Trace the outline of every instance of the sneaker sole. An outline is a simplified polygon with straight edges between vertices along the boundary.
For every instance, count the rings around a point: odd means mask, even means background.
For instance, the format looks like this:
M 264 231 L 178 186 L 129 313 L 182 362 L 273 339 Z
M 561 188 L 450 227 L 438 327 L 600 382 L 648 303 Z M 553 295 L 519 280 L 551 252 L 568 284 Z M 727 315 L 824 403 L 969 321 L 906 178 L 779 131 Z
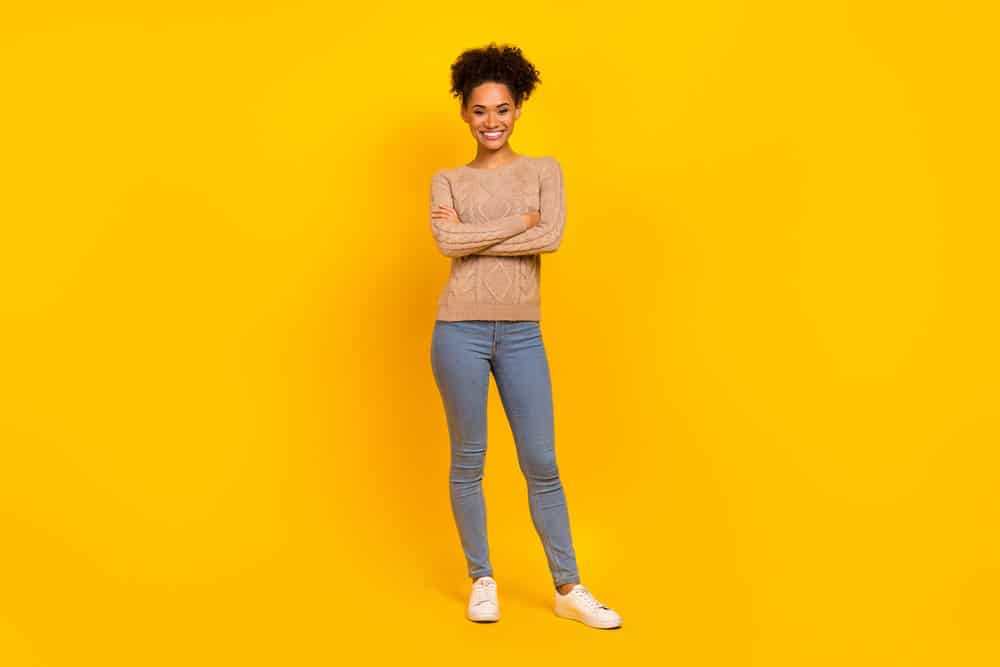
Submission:
M 493 617 L 476 618 L 471 616 L 467 616 L 468 620 L 479 623 L 490 623 L 499 621 L 499 616 Z
M 622 623 L 612 624 L 614 625 L 595 625 L 587 622 L 583 619 L 573 614 L 564 613 L 558 609 L 554 609 L 554 613 L 558 616 L 565 619 L 577 621 L 585 625 L 585 626 L 597 629 L 617 629 L 622 627 Z

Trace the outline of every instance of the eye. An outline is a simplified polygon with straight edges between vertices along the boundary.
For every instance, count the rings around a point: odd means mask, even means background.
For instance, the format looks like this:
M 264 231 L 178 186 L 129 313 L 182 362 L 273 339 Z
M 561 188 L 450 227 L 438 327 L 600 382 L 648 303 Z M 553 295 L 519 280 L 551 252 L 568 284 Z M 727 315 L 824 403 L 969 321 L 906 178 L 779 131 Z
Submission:
M 500 114 L 505 114 L 509 111 L 506 108 L 502 110 L 501 109 Z

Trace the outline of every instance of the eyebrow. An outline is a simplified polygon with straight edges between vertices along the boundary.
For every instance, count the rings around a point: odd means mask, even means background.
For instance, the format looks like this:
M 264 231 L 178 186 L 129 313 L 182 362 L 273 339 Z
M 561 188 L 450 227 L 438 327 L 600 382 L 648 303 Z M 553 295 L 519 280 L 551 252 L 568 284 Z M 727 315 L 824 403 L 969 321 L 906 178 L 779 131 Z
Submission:
M 503 107 L 501 106 L 509 105 L 509 103 L 505 102 L 497 105 L 496 104 L 496 108 Z M 472 106 L 474 107 L 472 108 L 479 107 L 486 108 L 485 105 L 477 104 L 476 104 Z

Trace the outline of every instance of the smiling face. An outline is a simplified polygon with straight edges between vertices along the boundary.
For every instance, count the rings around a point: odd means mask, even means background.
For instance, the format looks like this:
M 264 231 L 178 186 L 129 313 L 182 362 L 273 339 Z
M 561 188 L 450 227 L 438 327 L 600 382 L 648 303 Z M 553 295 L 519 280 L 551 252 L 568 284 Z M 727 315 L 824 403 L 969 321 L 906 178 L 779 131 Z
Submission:
M 513 98 L 509 89 L 504 83 L 485 82 L 473 89 L 468 97 L 466 106 L 462 111 L 461 116 L 468 125 L 472 134 L 478 142 L 478 152 L 496 151 L 504 147 L 513 131 L 515 121 L 520 115 L 520 107 L 515 107 Z

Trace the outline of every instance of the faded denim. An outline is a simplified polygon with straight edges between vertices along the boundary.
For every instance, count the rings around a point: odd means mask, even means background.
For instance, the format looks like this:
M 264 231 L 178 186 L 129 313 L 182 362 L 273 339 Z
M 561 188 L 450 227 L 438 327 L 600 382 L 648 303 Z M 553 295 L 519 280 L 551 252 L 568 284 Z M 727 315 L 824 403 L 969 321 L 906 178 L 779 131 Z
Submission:
M 555 457 L 553 405 L 550 373 L 539 320 L 471 320 L 455 321 L 435 320 L 431 348 L 431 366 L 446 412 L 451 452 L 449 478 L 451 505 L 471 579 L 493 574 L 489 553 L 482 482 L 487 444 L 487 402 L 490 372 L 493 373 L 514 438 L 520 468 L 526 480 L 530 514 L 543 546 L 554 585 L 580 582 L 570 530 L 566 498 Z

